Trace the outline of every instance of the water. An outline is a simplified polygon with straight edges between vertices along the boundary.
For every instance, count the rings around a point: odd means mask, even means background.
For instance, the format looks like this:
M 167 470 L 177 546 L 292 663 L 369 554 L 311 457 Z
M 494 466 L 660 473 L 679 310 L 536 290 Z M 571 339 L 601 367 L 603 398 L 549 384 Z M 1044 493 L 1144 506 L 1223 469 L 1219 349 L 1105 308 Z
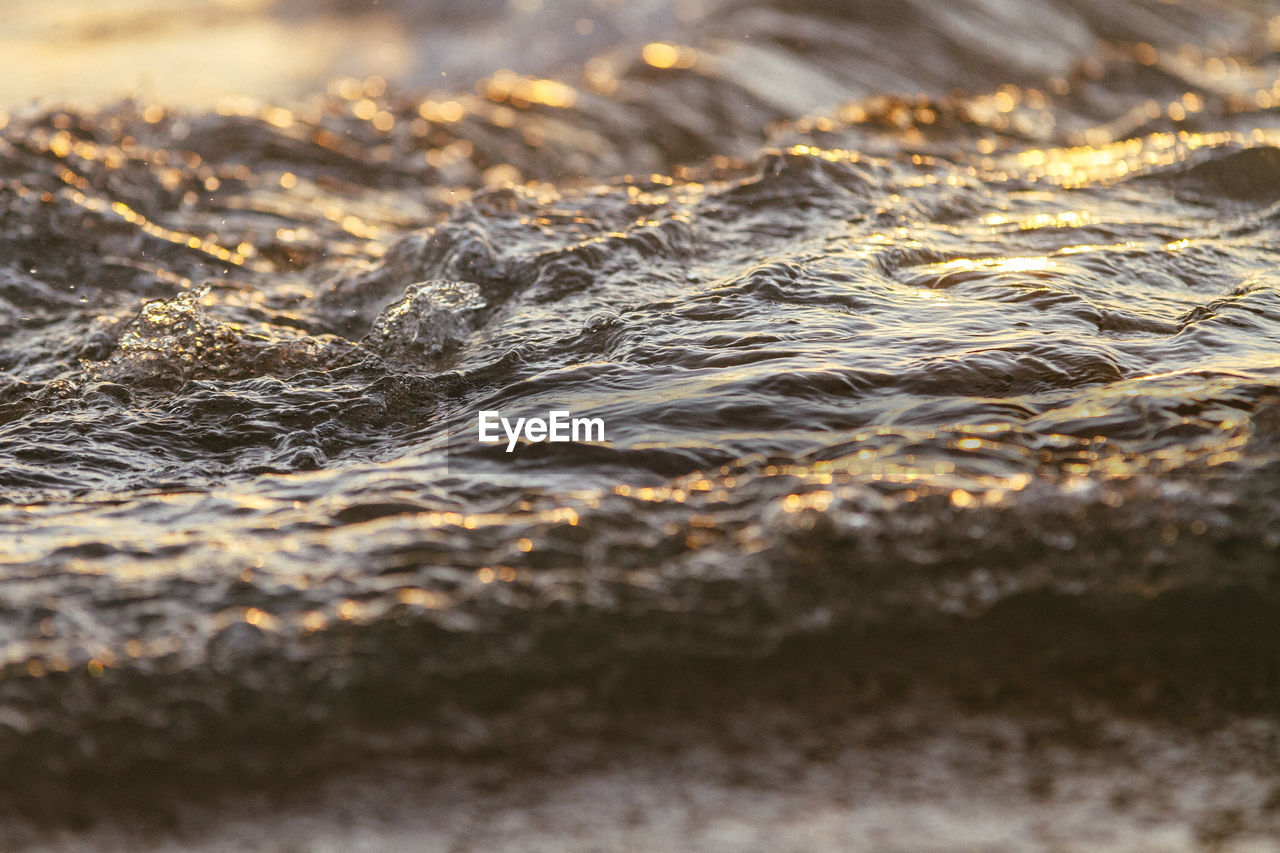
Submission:
M 442 703 L 499 704 L 540 685 L 590 683 L 635 661 L 752 660 L 798 638 L 894 625 L 947 626 L 1048 594 L 1098 604 L 1221 590 L 1271 603 L 1280 563 L 1280 128 L 1276 4 L 1081 3 L 825 4 L 777 2 L 467 6 L 377 6 L 399 26 L 400 76 L 338 79 L 208 103 L 148 100 L 73 108 L 16 105 L 0 119 L 0 650 L 0 763 L 7 783 L 159 766 L 193 774 L 267 768 L 344 747 L 356 727 L 417 719 Z M 528 418 L 559 409 L 605 421 L 605 442 L 480 445 L 475 430 L 481 410 Z M 359 29 L 298 2 L 241 14 Z M 431 736 L 452 738 L 446 713 Z

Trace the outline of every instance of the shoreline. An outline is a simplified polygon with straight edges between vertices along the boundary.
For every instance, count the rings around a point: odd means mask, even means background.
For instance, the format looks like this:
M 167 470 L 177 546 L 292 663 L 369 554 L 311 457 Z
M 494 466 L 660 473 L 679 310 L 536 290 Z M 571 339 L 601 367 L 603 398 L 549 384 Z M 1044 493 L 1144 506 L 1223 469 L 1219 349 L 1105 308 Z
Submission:
M 1246 608 L 1239 590 L 1172 601 L 1155 600 L 1143 610 L 1089 609 L 1067 599 L 1031 598 L 940 631 L 883 629 L 794 639 L 763 660 L 665 661 L 598 673 L 575 682 L 527 686 L 526 691 L 402 709 L 395 722 L 348 731 L 318 752 L 254 753 L 253 739 L 228 744 L 221 772 L 200 776 L 198 760 L 150 780 L 125 776 L 6 790 L 4 850 L 558 850 L 1049 849 L 1276 850 L 1280 829 L 1280 717 L 1275 714 L 1275 656 L 1267 642 L 1265 596 Z M 1194 602 L 1203 617 L 1175 635 L 1160 628 Z M 1087 642 L 1106 626 L 1114 633 L 1107 644 Z
M 403 759 L 330 777 L 288 792 L 223 794 L 203 803 L 155 803 L 148 814 L 97 816 L 81 826 L 39 830 L 14 822 L 0 842 L 8 850 L 246 850 L 495 851 L 684 850 L 717 851 L 840 849 L 919 850 L 1280 850 L 1280 786 L 1267 771 L 1264 746 L 1280 743 L 1280 725 L 1272 718 L 1233 717 L 1209 728 L 1186 729 L 1081 706 L 1072 719 L 1030 713 L 973 711 L 916 696 L 917 701 L 844 720 L 823 730 L 810 729 L 794 708 L 746 708 L 714 727 L 656 720 L 604 741 L 563 742 L 553 749 L 515 759 L 453 761 Z

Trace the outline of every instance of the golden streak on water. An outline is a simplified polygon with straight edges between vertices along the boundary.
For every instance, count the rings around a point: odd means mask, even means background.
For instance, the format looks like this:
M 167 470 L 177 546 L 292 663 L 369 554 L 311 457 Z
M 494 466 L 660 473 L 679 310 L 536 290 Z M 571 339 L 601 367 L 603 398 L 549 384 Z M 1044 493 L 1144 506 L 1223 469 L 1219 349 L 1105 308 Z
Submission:
M 575 105 L 578 99 L 578 92 L 570 86 L 556 81 L 520 75 L 509 69 L 503 69 L 476 83 L 476 93 L 494 102 L 506 102 L 520 108 L 535 104 L 556 108 L 566 109 Z
M 652 67 L 661 69 L 680 68 L 688 68 L 693 66 L 697 59 L 697 52 L 691 48 L 680 46 L 667 42 L 652 42 L 643 46 L 641 54 L 643 60 Z

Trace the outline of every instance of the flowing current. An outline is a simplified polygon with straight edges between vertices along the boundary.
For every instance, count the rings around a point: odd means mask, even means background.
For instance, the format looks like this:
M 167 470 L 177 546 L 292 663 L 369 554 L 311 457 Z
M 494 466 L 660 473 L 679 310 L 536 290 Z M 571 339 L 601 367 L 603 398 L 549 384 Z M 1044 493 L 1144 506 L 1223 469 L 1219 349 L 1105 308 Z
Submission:
M 338 760 L 371 732 L 429 719 L 424 738 L 449 744 L 461 737 L 451 708 L 504 706 L 546 687 L 594 683 L 685 661 L 750 661 L 803 638 L 911 627 L 942 633 L 1023 601 L 1069 600 L 1104 611 L 1114 602 L 1213 601 L 1221 624 L 1276 611 L 1280 537 L 1280 23 L 1280 6 L 1262 2 L 857 2 L 710 0 L 704 3 L 381 4 L 428 58 L 395 77 L 341 77 L 296 94 L 222 98 L 209 107 L 140 100 L 95 107 L 15 106 L 0 115 L 0 772 L 5 788 L 161 768 L 189 778 Z M 480 444 L 478 415 L 495 409 L 511 420 L 561 410 L 604 421 L 603 442 Z M 353 13 L 294 1 L 261 12 L 285 23 Z

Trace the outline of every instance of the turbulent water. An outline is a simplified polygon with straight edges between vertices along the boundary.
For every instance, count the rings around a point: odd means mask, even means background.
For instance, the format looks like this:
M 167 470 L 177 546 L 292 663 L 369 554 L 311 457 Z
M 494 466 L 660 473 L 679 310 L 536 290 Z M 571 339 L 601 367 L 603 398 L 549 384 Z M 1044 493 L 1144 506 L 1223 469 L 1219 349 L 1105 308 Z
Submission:
M 889 624 L 946 625 L 1040 593 L 1106 602 L 1226 589 L 1272 601 L 1280 562 L 1280 83 L 1280 6 L 1267 3 L 829 3 L 732 1 L 704 4 L 558 7 L 525 24 L 501 5 L 430 4 L 462 31 L 546 32 L 524 66 L 471 52 L 456 78 L 344 79 L 297 101 L 227 98 L 213 111 L 139 102 L 70 111 L 42 104 L 0 115 L 0 759 L 7 786 L 37 776 L 161 764 L 217 770 L 264 760 L 265 743 L 316 745 L 361 722 L 416 718 L 434 703 L 594 679 L 630 660 L 748 659 L 796 637 Z M 482 445 L 476 435 L 481 410 L 515 419 L 560 410 L 604 420 L 604 442 Z M 406 7 L 405 28 L 441 42 L 432 14 Z M 573 25 L 589 14 L 593 36 L 583 42 Z

